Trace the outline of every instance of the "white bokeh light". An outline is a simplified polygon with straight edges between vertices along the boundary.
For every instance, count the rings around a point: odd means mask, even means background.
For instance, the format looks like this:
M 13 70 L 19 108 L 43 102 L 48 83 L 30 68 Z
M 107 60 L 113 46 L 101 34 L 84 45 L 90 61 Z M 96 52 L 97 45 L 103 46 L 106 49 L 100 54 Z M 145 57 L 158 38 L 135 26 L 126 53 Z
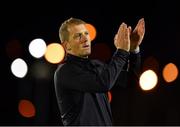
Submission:
M 27 75 L 28 67 L 26 63 L 23 59 L 19 58 L 18 58 L 14 60 L 11 65 L 11 70 L 14 76 L 19 77 L 17 78 L 21 78 L 25 77 L 26 73 Z
M 140 87 L 144 90 L 150 90 L 154 88 L 157 84 L 158 79 L 156 73 L 155 72 L 151 70 L 148 70 L 144 72 L 143 73 L 140 77 L 140 82 L 139 80 L 140 84 Z
M 37 39 L 35 39 L 30 42 L 29 47 L 29 51 L 32 56 L 36 58 L 40 58 L 45 54 L 46 50 L 46 44 L 44 40 L 39 38 Z

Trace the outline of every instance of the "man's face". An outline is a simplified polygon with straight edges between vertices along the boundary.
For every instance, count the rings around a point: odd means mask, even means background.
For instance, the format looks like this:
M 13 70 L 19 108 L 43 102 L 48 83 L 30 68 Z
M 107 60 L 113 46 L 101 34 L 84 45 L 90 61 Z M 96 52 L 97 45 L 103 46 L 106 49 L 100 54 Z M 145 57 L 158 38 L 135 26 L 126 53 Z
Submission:
M 89 33 L 84 24 L 79 24 L 81 25 L 74 25 L 70 26 L 68 30 L 70 34 L 69 35 L 69 41 L 67 43 L 69 50 L 67 50 L 68 52 L 69 53 L 76 56 L 83 57 L 83 58 L 88 57 L 89 54 L 90 56 L 91 50 L 91 42 L 90 38 Z

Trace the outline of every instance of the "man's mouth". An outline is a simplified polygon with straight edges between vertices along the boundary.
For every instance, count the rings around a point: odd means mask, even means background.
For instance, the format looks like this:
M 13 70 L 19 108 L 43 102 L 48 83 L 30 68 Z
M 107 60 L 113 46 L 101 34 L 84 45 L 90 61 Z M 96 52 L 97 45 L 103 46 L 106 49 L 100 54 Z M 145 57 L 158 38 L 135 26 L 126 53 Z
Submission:
M 85 48 L 89 47 L 89 45 L 83 45 L 83 48 Z

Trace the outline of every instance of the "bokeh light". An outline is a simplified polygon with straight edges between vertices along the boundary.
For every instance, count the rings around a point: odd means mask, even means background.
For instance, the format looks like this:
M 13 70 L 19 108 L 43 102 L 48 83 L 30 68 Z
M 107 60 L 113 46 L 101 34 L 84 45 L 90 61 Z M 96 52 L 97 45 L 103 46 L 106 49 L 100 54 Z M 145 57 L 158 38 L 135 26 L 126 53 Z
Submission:
M 96 37 L 96 28 L 91 24 L 88 23 L 85 25 L 87 29 L 89 32 L 90 38 L 92 42 Z
M 111 50 L 109 46 L 105 43 L 94 43 L 96 44 L 92 45 L 92 49 L 91 53 L 90 58 L 94 59 L 98 59 L 102 61 L 107 62 L 111 57 Z
M 46 63 L 44 62 L 38 61 L 34 63 L 33 63 L 30 69 L 30 73 L 32 76 L 33 77 L 37 79 L 50 79 L 52 73 L 51 72 L 52 68 L 51 70 L 51 66 L 50 66 Z M 40 70 L 42 71 L 39 71 Z
M 32 56 L 36 58 L 40 58 L 45 54 L 46 50 L 46 44 L 44 40 L 39 38 L 37 39 L 35 39 L 30 42 L 29 47 L 29 51 Z
M 49 62 L 55 64 L 59 63 L 63 60 L 65 55 L 65 51 L 62 45 L 58 43 L 52 43 L 48 45 L 47 48 L 45 55 L 45 59 Z
M 18 58 L 14 60 L 11 65 L 11 71 L 13 74 L 15 76 L 19 78 L 21 78 L 25 77 L 26 73 L 27 75 L 28 67 L 26 63 L 23 59 L 19 58 Z
M 17 58 L 22 56 L 22 46 L 19 40 L 15 39 L 8 41 L 6 47 L 6 52 L 8 56 L 8 57 L 12 59 Z
M 108 91 L 108 98 L 110 104 L 112 100 L 112 95 L 110 91 Z
M 147 70 L 150 69 L 156 72 L 157 74 L 159 71 L 159 63 L 157 59 L 153 56 L 150 56 L 146 58 L 143 63 L 143 70 Z
M 31 117 L 35 116 L 36 112 L 35 107 L 31 101 L 27 100 L 20 100 L 18 106 L 18 110 L 20 114 L 24 117 L 30 118 Z
M 141 76 L 140 77 L 139 83 L 141 88 L 141 89 L 146 90 L 150 90 L 154 88 L 157 84 L 158 80 L 158 78 L 156 74 L 153 70 L 148 70 L 144 72 L 143 72 Z
M 163 69 L 163 77 L 165 81 L 169 83 L 169 82 L 173 82 L 178 76 L 178 69 L 176 65 L 172 63 L 170 63 L 166 65 Z

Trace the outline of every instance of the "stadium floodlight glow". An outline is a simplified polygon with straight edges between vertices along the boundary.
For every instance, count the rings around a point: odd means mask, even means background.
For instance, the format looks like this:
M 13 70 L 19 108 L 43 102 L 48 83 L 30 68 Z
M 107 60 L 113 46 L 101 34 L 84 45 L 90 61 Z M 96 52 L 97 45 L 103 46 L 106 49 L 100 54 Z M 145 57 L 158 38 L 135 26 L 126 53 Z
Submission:
M 139 84 L 140 82 L 140 87 L 144 90 L 150 90 L 154 88 L 157 84 L 158 79 L 156 73 L 152 70 L 148 70 L 144 72 L 143 72 L 141 76 L 140 77 Z
M 19 58 L 18 58 L 14 60 L 11 65 L 11 70 L 14 76 L 19 77 L 17 78 L 21 78 L 25 77 L 26 73 L 27 75 L 28 67 L 26 63 L 23 59 Z
M 44 40 L 39 38 L 37 39 L 35 39 L 30 42 L 29 47 L 29 51 L 32 56 L 36 58 L 40 58 L 45 54 L 46 50 L 46 44 Z

